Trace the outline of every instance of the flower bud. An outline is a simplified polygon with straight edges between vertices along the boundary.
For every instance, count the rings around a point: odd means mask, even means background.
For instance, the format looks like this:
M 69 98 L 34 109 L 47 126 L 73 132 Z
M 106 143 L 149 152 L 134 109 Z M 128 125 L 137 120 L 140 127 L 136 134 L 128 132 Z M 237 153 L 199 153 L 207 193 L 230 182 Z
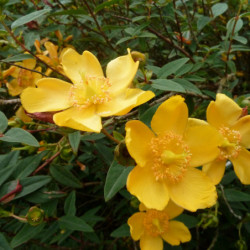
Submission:
M 132 51 L 131 54 L 132 57 L 135 62 L 137 61 L 145 63 L 146 62 L 146 58 L 145 54 L 141 53 L 137 51 Z
M 115 158 L 116 161 L 120 164 L 126 166 L 134 166 L 135 164 L 134 160 L 133 159 L 128 152 L 126 145 L 124 140 L 117 145 L 114 152 Z
M 28 212 L 26 216 L 27 221 L 30 225 L 35 226 L 36 226 L 42 223 L 44 219 L 44 212 L 43 210 L 39 208 L 34 206 L 35 207 L 31 207 Z

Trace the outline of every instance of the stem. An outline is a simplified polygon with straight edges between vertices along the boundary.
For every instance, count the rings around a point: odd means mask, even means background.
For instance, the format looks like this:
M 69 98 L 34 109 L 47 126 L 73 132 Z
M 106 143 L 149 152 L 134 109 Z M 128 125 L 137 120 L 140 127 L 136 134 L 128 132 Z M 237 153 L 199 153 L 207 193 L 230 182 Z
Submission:
M 119 141 L 113 137 L 113 136 L 109 134 L 105 128 L 102 128 L 101 132 L 105 135 L 111 140 L 118 144 L 121 142 Z
M 18 220 L 26 223 L 27 221 L 27 219 L 25 218 L 20 217 L 16 215 L 13 214 L 10 216 Z
M 18 99 L 14 99 L 6 100 L 0 99 L 0 105 L 12 104 L 21 103 L 21 102 L 20 98 L 16 98 Z
M 180 39 L 181 47 L 183 44 L 183 40 L 182 33 L 180 27 L 180 25 L 178 17 L 176 10 L 177 10 L 176 7 L 176 1 L 174 0 L 173 2 L 174 10 L 176 11 L 174 11 L 177 27 L 178 31 L 180 35 Z
M 18 179 L 17 184 L 14 190 L 11 191 L 5 195 L 0 199 L 0 202 L 2 202 L 14 194 L 19 193 L 17 192 L 21 192 L 22 188 L 22 186 L 19 182 L 19 181 Z

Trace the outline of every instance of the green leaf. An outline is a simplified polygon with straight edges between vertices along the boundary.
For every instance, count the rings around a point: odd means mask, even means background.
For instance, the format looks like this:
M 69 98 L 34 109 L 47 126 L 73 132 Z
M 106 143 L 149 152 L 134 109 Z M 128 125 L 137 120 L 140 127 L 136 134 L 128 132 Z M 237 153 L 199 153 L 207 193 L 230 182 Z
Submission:
M 6 129 L 8 126 L 8 120 L 4 113 L 0 111 L 0 133 L 3 133 Z
M 127 223 L 122 225 L 116 229 L 111 233 L 111 237 L 117 238 L 124 237 L 129 237 L 130 235 L 130 229 Z
M 94 232 L 93 228 L 87 224 L 84 220 L 78 217 L 70 215 L 65 215 L 67 216 L 60 217 L 58 221 L 61 228 L 64 229 L 74 230 L 78 231 L 87 232 Z
M 152 118 L 160 104 L 157 104 L 147 109 L 144 113 L 140 114 L 139 115 L 139 120 L 143 122 L 145 124 L 150 127 L 151 122 Z
M 33 58 L 33 56 L 29 54 L 21 54 L 17 55 L 14 56 L 10 57 L 9 57 L 1 61 L 6 62 L 15 62 L 22 61 L 24 60 Z
M 66 186 L 77 188 L 82 188 L 82 184 L 78 179 L 78 178 L 71 173 L 65 166 L 59 165 L 52 165 L 50 168 L 50 173 L 55 180 L 62 184 Z
M 174 219 L 182 222 L 189 228 L 193 228 L 197 225 L 199 221 L 198 218 L 197 218 L 194 216 L 189 215 L 185 214 L 182 214 L 180 215 Z
M 17 19 L 17 20 L 12 23 L 11 28 L 12 29 L 16 28 L 31 21 L 35 20 L 40 17 L 46 14 L 52 10 L 50 8 L 46 8 L 46 9 L 36 11 L 29 14 L 21 17 Z
M 232 202 L 245 201 L 250 201 L 250 195 L 246 193 L 233 189 L 224 189 L 225 196 L 227 200 Z
M 152 81 L 153 82 L 152 86 L 153 88 L 162 90 L 167 91 L 172 91 L 177 92 L 186 93 L 185 89 L 179 84 L 173 81 L 174 80 L 161 79 L 157 79 Z
M 76 209 L 75 205 L 76 199 L 76 192 L 74 191 L 72 191 L 68 196 L 65 201 L 64 206 L 64 211 L 66 215 L 70 215 L 74 216 L 76 213 Z
M 37 226 L 32 226 L 28 224 L 24 225 L 23 227 L 12 240 L 11 243 L 11 247 L 14 248 L 19 246 L 31 239 L 33 238 L 40 233 L 43 229 L 45 225 L 45 223 L 44 223 Z
M 69 141 L 72 149 L 75 154 L 77 154 L 81 138 L 81 134 L 80 131 L 76 131 L 76 132 L 68 134 Z
M 14 142 L 26 144 L 35 147 L 39 147 L 39 143 L 38 142 L 34 136 L 28 132 L 20 128 L 12 128 L 6 132 L 3 137 L 0 137 L 0 140 L 3 141 L 10 142 Z
M 121 38 L 121 39 L 117 41 L 116 45 L 118 45 L 124 42 L 134 39 L 134 37 L 125 37 Z
M 105 8 L 111 6 L 120 2 L 122 0 L 108 0 L 110 1 L 105 1 L 101 4 L 97 5 L 94 11 L 96 13 Z
M 0 233 L 0 250 L 12 250 L 12 249 L 9 244 L 8 242 L 2 233 Z
M 22 197 L 34 192 L 51 181 L 51 177 L 49 176 L 40 175 L 36 175 L 38 176 L 26 177 L 20 180 L 20 184 L 22 185 L 22 191 L 15 196 L 14 200 Z
M 119 164 L 115 161 L 113 161 L 108 171 L 104 188 L 104 197 L 106 202 L 112 198 L 117 192 L 125 186 L 129 172 L 131 171 L 133 167 L 125 167 Z
M 197 21 L 197 30 L 200 31 L 208 24 L 209 24 L 209 23 L 212 19 L 212 18 L 205 16 L 201 16 Z
M 248 41 L 245 37 L 241 36 L 234 36 L 233 39 L 243 44 L 247 44 Z
M 0 186 L 4 183 L 15 170 L 17 166 L 17 164 L 16 163 L 19 155 L 19 151 L 12 151 L 14 152 L 10 152 L 7 156 L 6 154 L 5 160 L 7 158 L 9 160 L 7 164 L 4 163 L 4 159 L 2 162 L 0 159 L 0 167 L 1 165 L 0 174 Z
M 214 18 L 222 14 L 228 9 L 228 5 L 225 3 L 216 3 L 218 4 L 214 4 L 211 9 L 212 11 L 213 16 Z
M 113 156 L 113 152 L 111 148 L 106 146 L 105 145 L 100 143 L 96 143 L 95 146 L 97 150 L 107 165 L 110 165 L 112 162 Z
M 203 82 L 207 79 L 201 77 L 197 75 L 189 75 L 184 78 L 187 80 L 197 82 Z
M 175 73 L 176 72 L 184 65 L 189 61 L 189 58 L 180 58 L 182 59 L 178 59 L 169 63 L 168 63 L 162 67 L 159 71 L 157 75 L 158 78 L 165 78 L 170 75 Z
M 184 87 L 187 92 L 189 92 L 197 94 L 202 95 L 202 93 L 198 87 L 197 87 L 192 83 L 185 79 L 175 78 L 177 79 L 173 79 L 173 81 L 177 82 L 179 84 L 183 87 Z

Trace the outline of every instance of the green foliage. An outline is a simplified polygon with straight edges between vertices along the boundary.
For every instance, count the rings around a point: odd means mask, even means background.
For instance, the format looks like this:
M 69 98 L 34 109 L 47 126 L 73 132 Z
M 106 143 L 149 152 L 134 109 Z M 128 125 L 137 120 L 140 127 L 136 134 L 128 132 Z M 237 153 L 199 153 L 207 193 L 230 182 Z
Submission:
M 208 103 L 215 98 L 216 93 L 224 93 L 235 100 L 248 114 L 250 106 L 249 31 L 250 9 L 247 1 L 171 1 L 159 0 L 155 1 L 143 0 L 78 1 L 58 0 L 54 1 L 0 0 L 0 163 L 0 250 L 19 249 L 139 249 L 139 244 L 132 241 L 127 220 L 133 213 L 138 212 L 139 201 L 126 191 L 127 176 L 135 164 L 124 146 L 125 124 L 128 120 L 138 119 L 149 126 L 153 115 L 160 104 L 170 96 L 180 94 L 186 98 L 190 117 L 205 119 Z M 60 62 L 51 56 L 45 45 L 45 41 L 49 41 L 56 45 L 59 61 L 61 51 L 68 46 L 74 47 L 80 54 L 86 49 L 96 55 L 105 69 L 108 62 L 117 57 L 126 54 L 127 48 L 142 53 L 146 60 L 141 62 L 132 86 L 155 93 L 156 97 L 127 114 L 103 119 L 103 126 L 112 137 L 107 138 L 105 131 L 99 134 L 58 127 L 53 124 L 52 114 L 42 113 L 34 113 L 32 119 L 25 118 L 15 113 L 21 105 L 18 95 L 14 96 L 9 93 L 10 86 L 15 79 L 20 88 L 22 74 L 26 71 L 39 74 L 43 77 L 53 77 L 66 81 L 70 81 L 60 70 Z M 215 207 L 191 213 L 186 211 L 176 218 L 190 229 L 192 236 L 192 241 L 175 248 L 165 243 L 164 249 L 247 249 L 250 245 L 250 221 L 249 217 L 250 205 L 250 186 L 241 184 L 236 176 L 232 164 L 228 162 L 223 180 L 217 185 L 218 201 Z M 41 211 L 42 219 L 34 224 L 27 220 L 29 212 L 34 207 Z M 36 59 L 36 65 L 31 69 L 27 69 L 21 62 L 28 59 Z M 15 64 L 20 70 L 17 76 L 8 70 Z M 42 60 L 42 55 L 51 59 Z M 36 39 L 41 45 L 34 45 Z

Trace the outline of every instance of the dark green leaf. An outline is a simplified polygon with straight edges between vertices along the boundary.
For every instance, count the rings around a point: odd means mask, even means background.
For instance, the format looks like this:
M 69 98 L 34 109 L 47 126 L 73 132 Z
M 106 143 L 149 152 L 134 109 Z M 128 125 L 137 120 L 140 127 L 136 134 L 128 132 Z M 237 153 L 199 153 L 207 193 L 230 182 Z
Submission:
M 76 195 L 75 191 L 72 191 L 68 196 L 65 201 L 64 206 L 64 211 L 66 215 L 72 215 L 74 216 L 76 212 L 75 201 L 76 203 Z
M 1 61 L 8 62 L 15 62 L 22 61 L 24 60 L 33 58 L 33 56 L 29 54 L 21 54 L 17 55 L 14 56 L 10 57 L 9 57 Z
M 6 132 L 3 137 L 0 137 L 0 140 L 8 142 L 14 142 L 21 143 L 36 147 L 39 147 L 39 144 L 35 137 L 28 132 L 20 128 L 12 128 Z
M 58 221 L 61 228 L 72 230 L 80 231 L 85 232 L 94 232 L 94 231 L 84 220 L 80 218 L 75 216 L 68 215 L 66 216 L 60 217 Z
M 115 4 L 119 3 L 121 0 L 112 0 L 108 1 L 105 1 L 101 4 L 97 5 L 94 11 L 95 11 L 96 14 L 98 12 L 104 8 L 108 7 Z
M 226 199 L 229 201 L 233 202 L 244 201 L 250 201 L 250 194 L 245 193 L 234 189 L 225 189 L 224 191 Z
M 6 129 L 8 126 L 8 120 L 4 113 L 0 111 L 0 133 L 3 133 Z
M 186 93 L 185 89 L 179 84 L 173 81 L 174 80 L 161 79 L 157 79 L 152 81 L 153 82 L 152 86 L 153 88 L 162 90 L 167 91 L 172 91 L 177 92 Z
M 172 80 L 176 82 L 179 84 L 183 87 L 184 87 L 187 92 L 189 92 L 197 94 L 202 95 L 202 93 L 198 87 L 197 87 L 193 84 L 187 80 L 185 79 L 177 78 Z
M 95 146 L 101 156 L 107 164 L 108 165 L 109 165 L 112 163 L 113 155 L 113 151 L 109 148 L 111 147 L 108 147 L 100 143 L 96 143 Z
M 52 10 L 48 8 L 46 9 L 40 10 L 30 13 L 27 15 L 23 16 L 19 18 L 15 21 L 12 23 L 11 28 L 13 29 L 18 27 L 31 21 L 35 20 L 40 17 L 46 14 Z
M 193 228 L 197 225 L 199 221 L 198 218 L 197 218 L 194 216 L 189 215 L 185 214 L 182 214 L 180 215 L 174 219 L 182 222 L 189 228 Z
M 129 224 L 124 224 L 122 225 L 118 228 L 114 230 L 111 234 L 111 237 L 117 238 L 122 237 L 129 237 L 130 235 L 130 229 L 128 225 Z
M 68 186 L 76 188 L 82 188 L 82 184 L 78 179 L 78 178 L 71 173 L 65 166 L 59 165 L 52 165 L 50 168 L 50 173 L 55 180 L 62 184 L 66 186 Z
M 80 131 L 76 131 L 76 132 L 68 134 L 69 141 L 73 151 L 76 154 L 78 150 L 78 148 L 80 143 L 81 135 Z
M 32 226 L 28 224 L 24 225 L 22 229 L 15 235 L 11 242 L 11 247 L 14 248 L 19 246 L 31 239 L 33 238 L 40 233 L 43 229 L 45 225 L 45 223 L 44 223 L 37 226 Z
M 104 188 L 104 195 L 105 201 L 107 201 L 111 199 L 120 189 L 124 187 L 126 183 L 127 177 L 129 173 L 132 169 L 134 167 L 125 167 L 119 164 L 115 161 L 113 161 L 108 171 L 106 180 Z
M 0 250 L 12 250 L 12 249 L 9 244 L 8 241 L 7 241 L 2 233 L 0 233 Z

